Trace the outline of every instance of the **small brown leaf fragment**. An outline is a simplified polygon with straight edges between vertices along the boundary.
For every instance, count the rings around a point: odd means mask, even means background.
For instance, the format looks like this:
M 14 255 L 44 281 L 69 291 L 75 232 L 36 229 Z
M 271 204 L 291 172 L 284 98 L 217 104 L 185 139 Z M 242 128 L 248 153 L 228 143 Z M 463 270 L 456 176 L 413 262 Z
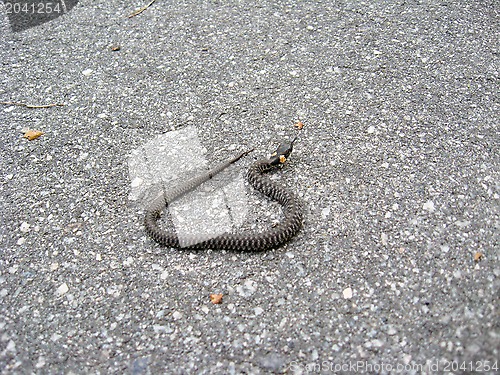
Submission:
M 476 252 L 474 255 L 474 261 L 478 262 L 478 261 L 482 259 L 483 255 L 481 252 Z
M 299 121 L 294 124 L 295 127 L 299 130 L 300 130 L 304 127 L 304 123 L 299 120 Z
M 222 300 L 223 294 L 211 294 L 210 297 L 211 302 L 214 304 L 221 304 L 222 302 Z
M 36 130 L 27 130 L 24 134 L 24 138 L 26 138 L 31 141 L 32 140 L 39 138 L 40 136 L 44 134 L 42 131 Z

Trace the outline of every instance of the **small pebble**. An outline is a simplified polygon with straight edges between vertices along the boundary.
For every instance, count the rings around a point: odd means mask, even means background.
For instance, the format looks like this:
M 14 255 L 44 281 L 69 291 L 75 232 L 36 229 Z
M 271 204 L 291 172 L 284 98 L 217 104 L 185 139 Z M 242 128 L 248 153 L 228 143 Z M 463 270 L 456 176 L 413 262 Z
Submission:
M 236 290 L 240 296 L 245 297 L 249 297 L 255 293 L 256 289 L 255 282 L 251 280 L 246 280 L 243 285 L 238 286 L 237 285 Z
M 44 357 L 39 357 L 38 361 L 35 365 L 35 367 L 39 369 L 40 368 L 44 367 L 46 363 Z
M 391 336 L 395 335 L 397 332 L 397 330 L 392 326 L 390 326 L 387 331 L 387 334 Z
M 344 289 L 343 294 L 344 299 L 351 299 L 353 297 L 353 293 L 352 288 L 348 287 L 349 288 Z
M 50 338 L 51 340 L 51 341 L 55 342 L 59 340 L 61 337 L 62 339 L 62 336 L 56 333 L 55 333 L 53 334 L 52 334 Z
M 429 212 L 433 212 L 435 211 L 435 207 L 433 202 L 431 199 L 423 204 L 423 209 Z
M 69 290 L 68 284 L 64 283 L 57 288 L 57 294 L 62 295 L 66 294 Z
M 382 245 L 386 246 L 388 243 L 388 235 L 385 233 L 381 233 L 381 241 Z
M 325 219 L 329 216 L 330 212 L 330 207 L 327 207 L 322 209 L 321 214 L 322 218 Z

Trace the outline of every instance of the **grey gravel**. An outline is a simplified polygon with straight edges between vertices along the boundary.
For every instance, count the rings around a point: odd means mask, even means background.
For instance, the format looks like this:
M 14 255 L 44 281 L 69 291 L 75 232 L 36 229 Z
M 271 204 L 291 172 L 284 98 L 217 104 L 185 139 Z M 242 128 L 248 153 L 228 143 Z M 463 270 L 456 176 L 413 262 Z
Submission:
M 320 2 L 274 1 L 243 2 L 159 0 L 137 17 L 126 18 L 142 2 L 84 0 L 65 16 L 22 32 L 11 33 L 6 16 L 0 17 L 0 100 L 35 104 L 64 103 L 62 107 L 35 109 L 1 104 L 0 245 L 0 372 L 7 373 L 255 374 L 353 372 L 353 364 L 360 373 L 440 373 L 464 362 L 476 372 L 500 358 L 499 168 L 498 93 L 498 1 L 341 1 Z M 274 176 L 298 194 L 307 208 L 304 229 L 286 246 L 269 252 L 253 254 L 207 251 L 195 252 L 161 248 L 146 237 L 142 223 L 142 208 L 128 199 L 131 189 L 127 160 L 132 152 L 161 134 L 195 125 L 211 166 L 235 153 L 233 145 L 258 149 L 238 165 L 243 171 L 255 158 L 269 154 L 281 139 L 290 139 L 298 132 L 292 125 L 300 119 L 305 124 L 288 165 Z M 249 189 L 249 227 L 269 225 L 280 216 L 275 206 Z M 24 128 L 39 129 L 45 134 L 32 142 L 22 138 Z M 222 305 L 212 305 L 209 294 L 224 293 Z

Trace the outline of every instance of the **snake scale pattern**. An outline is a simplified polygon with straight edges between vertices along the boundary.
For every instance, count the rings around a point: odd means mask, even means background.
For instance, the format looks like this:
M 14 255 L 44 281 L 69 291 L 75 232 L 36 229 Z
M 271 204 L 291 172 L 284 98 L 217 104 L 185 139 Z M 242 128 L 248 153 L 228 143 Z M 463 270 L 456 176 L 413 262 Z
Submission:
M 237 233 L 226 233 L 210 238 L 204 238 L 200 236 L 193 236 L 187 240 L 180 241 L 175 231 L 162 229 L 158 223 L 161 213 L 169 204 L 197 187 L 231 165 L 251 151 L 244 152 L 214 168 L 206 173 L 194 178 L 159 196 L 147 206 L 144 219 L 146 231 L 150 237 L 163 246 L 186 249 L 210 249 L 240 251 L 260 251 L 278 247 L 289 241 L 302 227 L 303 213 L 301 202 L 290 192 L 268 178 L 265 174 L 285 162 L 292 151 L 294 139 L 291 143 L 282 143 L 269 159 L 263 159 L 252 164 L 247 173 L 247 179 L 251 186 L 271 199 L 280 203 L 283 207 L 284 219 L 276 226 L 261 232 Z

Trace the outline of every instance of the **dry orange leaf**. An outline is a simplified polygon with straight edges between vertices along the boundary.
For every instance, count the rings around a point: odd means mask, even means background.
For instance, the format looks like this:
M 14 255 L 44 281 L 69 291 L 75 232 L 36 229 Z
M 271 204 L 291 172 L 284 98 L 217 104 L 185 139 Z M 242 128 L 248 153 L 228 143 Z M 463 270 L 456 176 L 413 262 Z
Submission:
M 31 141 L 32 140 L 39 138 L 40 136 L 44 134 L 42 131 L 36 130 L 27 130 L 24 134 L 24 138 L 26 138 Z
M 223 294 L 211 294 L 210 297 L 211 302 L 214 304 L 218 304 L 222 303 L 222 300 Z
M 299 130 L 300 130 L 304 127 L 304 123 L 300 121 L 298 121 L 294 126 Z
M 480 252 L 476 252 L 474 255 L 474 261 L 478 262 L 481 258 L 482 260 L 483 254 Z

